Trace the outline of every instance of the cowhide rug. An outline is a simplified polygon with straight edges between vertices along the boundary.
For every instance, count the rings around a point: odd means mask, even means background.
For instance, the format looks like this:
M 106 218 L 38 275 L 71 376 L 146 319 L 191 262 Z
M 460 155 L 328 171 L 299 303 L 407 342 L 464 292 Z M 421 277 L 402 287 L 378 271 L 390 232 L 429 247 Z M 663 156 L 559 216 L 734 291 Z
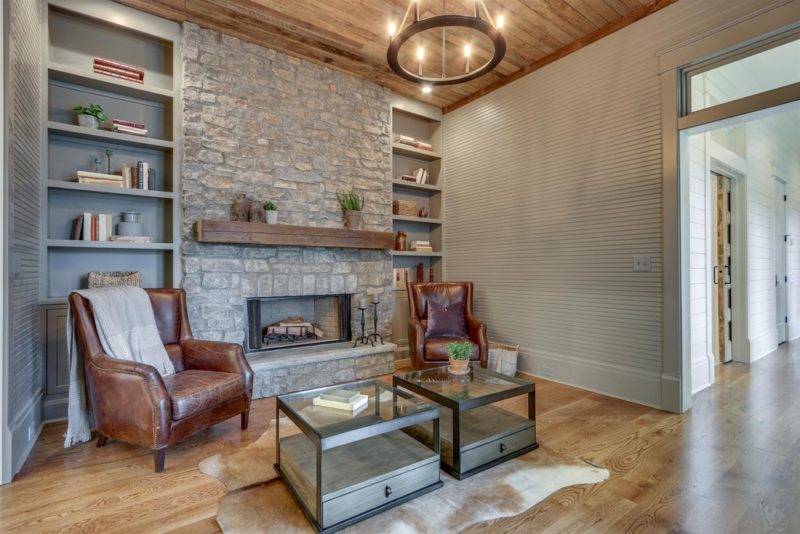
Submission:
M 584 461 L 565 458 L 543 446 L 529 453 L 462 481 L 456 480 L 441 472 L 444 487 L 345 529 L 345 533 L 440 534 L 460 531 L 476 523 L 522 513 L 558 490 L 568 486 L 595 483 L 605 480 L 609 475 L 607 470 L 590 465 Z M 273 420 L 266 432 L 255 442 L 244 448 L 211 456 L 199 462 L 200 471 L 225 483 L 229 491 L 219 505 L 217 520 L 225 534 L 253 533 L 314 534 L 313 530 L 273 469 L 275 458 L 275 433 Z

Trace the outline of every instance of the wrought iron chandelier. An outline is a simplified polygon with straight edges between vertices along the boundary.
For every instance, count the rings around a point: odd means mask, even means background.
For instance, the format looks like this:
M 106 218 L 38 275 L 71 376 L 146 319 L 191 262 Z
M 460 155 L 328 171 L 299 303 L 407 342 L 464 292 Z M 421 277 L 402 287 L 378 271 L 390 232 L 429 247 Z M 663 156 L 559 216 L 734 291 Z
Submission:
M 504 23 L 503 16 L 499 14 L 494 20 L 482 0 L 474 0 L 473 15 L 446 14 L 420 19 L 420 0 L 411 0 L 399 27 L 392 23 L 388 24 L 390 41 L 387 53 L 387 60 L 392 70 L 400 76 L 412 82 L 423 84 L 423 91 L 430 92 L 432 86 L 460 84 L 475 79 L 489 72 L 497 66 L 504 57 L 506 49 L 506 43 L 501 31 Z M 447 47 L 447 28 L 465 28 L 479 32 L 489 38 L 493 45 L 493 52 L 489 60 L 476 68 L 471 68 L 472 45 L 469 41 L 464 44 L 464 72 L 448 75 L 446 67 Z M 414 36 L 423 32 L 441 27 L 441 71 L 437 74 L 425 75 L 423 67 L 425 52 L 424 47 L 419 44 L 416 55 L 417 63 L 416 72 L 412 72 L 401 65 L 399 59 L 401 48 Z M 412 22 L 406 25 L 409 18 L 413 18 Z M 481 18 L 481 10 L 485 17 Z

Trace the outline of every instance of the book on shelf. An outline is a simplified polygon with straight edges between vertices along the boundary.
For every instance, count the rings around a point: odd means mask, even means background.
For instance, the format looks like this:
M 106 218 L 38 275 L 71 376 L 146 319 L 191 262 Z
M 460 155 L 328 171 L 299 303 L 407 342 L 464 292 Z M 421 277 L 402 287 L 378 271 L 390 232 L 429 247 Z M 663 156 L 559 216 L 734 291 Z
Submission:
M 411 251 L 425 253 L 431 253 L 433 252 L 433 248 L 429 246 L 418 246 L 416 247 L 410 247 L 409 250 Z
M 334 400 L 323 399 L 321 395 L 313 399 L 313 405 L 316 407 L 320 407 L 331 408 L 351 412 L 355 412 L 367 405 L 369 399 L 367 395 L 361 394 L 359 393 L 357 398 L 351 402 L 345 402 Z
M 71 232 L 70 239 L 75 240 L 82 240 L 83 222 L 84 218 L 82 214 L 81 216 L 76 217 L 73 221 Z
M 403 135 L 399 135 L 395 137 L 395 142 L 401 144 L 410 145 L 408 146 L 413 146 L 417 143 L 413 137 Z
M 145 125 L 137 122 L 114 118 L 112 121 L 112 125 L 118 125 L 133 128 L 145 129 Z
M 426 240 L 413 240 L 415 241 L 411 241 L 410 245 L 412 248 L 422 246 L 426 247 L 430 247 L 431 246 L 430 241 Z
M 411 280 L 410 275 L 410 268 L 393 268 L 394 286 L 395 289 L 406 289 L 406 283 Z
M 107 241 L 111 238 L 112 228 L 112 214 L 94 214 L 86 212 L 81 216 L 82 222 L 74 221 L 72 231 L 71 238 L 87 241 Z M 80 238 L 74 237 L 80 233 Z
M 84 184 L 101 185 L 106 185 L 114 187 L 124 187 L 123 179 L 121 175 L 115 175 L 85 171 L 77 171 L 78 183 Z
M 128 236 L 112 235 L 109 240 L 113 242 L 132 243 L 151 243 L 152 240 L 150 236 Z
M 413 176 L 416 182 L 422 184 L 427 183 L 428 177 L 428 172 L 425 168 L 420 168 L 413 171 Z
M 126 126 L 117 124 L 113 124 L 111 130 L 112 132 L 123 133 L 131 135 L 141 136 L 143 137 L 148 135 L 148 130 L 143 128 L 139 128 Z
M 149 162 L 138 161 L 136 169 L 136 188 L 143 190 L 149 190 Z
M 418 141 L 412 146 L 414 146 L 419 149 L 429 151 L 433 151 L 432 145 L 428 143 Z
M 402 175 L 400 178 L 401 181 L 405 181 L 412 182 L 416 183 L 417 181 L 416 177 L 413 175 Z
M 94 57 L 92 62 L 96 65 L 103 66 L 120 69 L 137 75 L 144 76 L 144 69 L 139 67 L 132 66 L 124 63 L 112 60 L 105 58 L 98 57 Z
M 94 73 L 112 77 L 136 83 L 144 83 L 143 79 L 133 74 L 128 74 L 116 72 L 114 70 L 97 65 L 94 65 L 93 70 Z
M 134 82 L 140 83 L 144 83 L 144 69 L 119 62 L 111 60 L 105 58 L 95 57 L 93 61 L 93 71 L 96 73 L 107 75 Z

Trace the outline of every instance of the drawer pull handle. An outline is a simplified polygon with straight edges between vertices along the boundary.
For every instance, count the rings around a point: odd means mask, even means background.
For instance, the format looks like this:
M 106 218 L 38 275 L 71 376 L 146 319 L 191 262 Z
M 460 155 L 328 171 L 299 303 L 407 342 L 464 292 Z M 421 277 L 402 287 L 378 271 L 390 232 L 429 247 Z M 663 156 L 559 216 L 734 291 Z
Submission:
M 501 453 L 505 452 L 506 448 L 507 448 L 505 444 L 501 443 L 500 446 L 500 451 Z
M 392 493 L 392 490 L 390 486 L 386 486 L 385 489 L 385 495 L 387 499 Z

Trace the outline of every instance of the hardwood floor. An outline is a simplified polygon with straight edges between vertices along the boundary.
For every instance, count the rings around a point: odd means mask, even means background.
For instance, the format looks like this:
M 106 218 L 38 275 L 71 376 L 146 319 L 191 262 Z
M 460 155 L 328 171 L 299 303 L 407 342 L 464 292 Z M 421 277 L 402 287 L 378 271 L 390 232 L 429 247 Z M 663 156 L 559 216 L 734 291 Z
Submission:
M 540 443 L 550 448 L 608 468 L 612 477 L 597 485 L 565 488 L 522 515 L 473 526 L 468 532 L 544 532 L 800 532 L 800 400 L 800 343 L 793 347 L 787 345 L 752 365 L 730 364 L 718 367 L 717 385 L 695 395 L 693 411 L 684 415 L 671 414 L 537 378 L 537 418 Z M 168 450 L 165 474 L 152 472 L 152 455 L 147 451 L 112 441 L 102 450 L 89 443 L 63 450 L 64 423 L 47 425 L 26 464 L 13 483 L 0 487 L 0 529 L 4 532 L 219 532 L 213 516 L 226 488 L 219 482 L 198 472 L 196 465 L 201 459 L 216 452 L 246 445 L 259 437 L 274 414 L 274 399 L 255 401 L 249 430 L 241 433 L 237 417 Z M 512 409 L 523 411 L 523 402 L 511 404 Z

